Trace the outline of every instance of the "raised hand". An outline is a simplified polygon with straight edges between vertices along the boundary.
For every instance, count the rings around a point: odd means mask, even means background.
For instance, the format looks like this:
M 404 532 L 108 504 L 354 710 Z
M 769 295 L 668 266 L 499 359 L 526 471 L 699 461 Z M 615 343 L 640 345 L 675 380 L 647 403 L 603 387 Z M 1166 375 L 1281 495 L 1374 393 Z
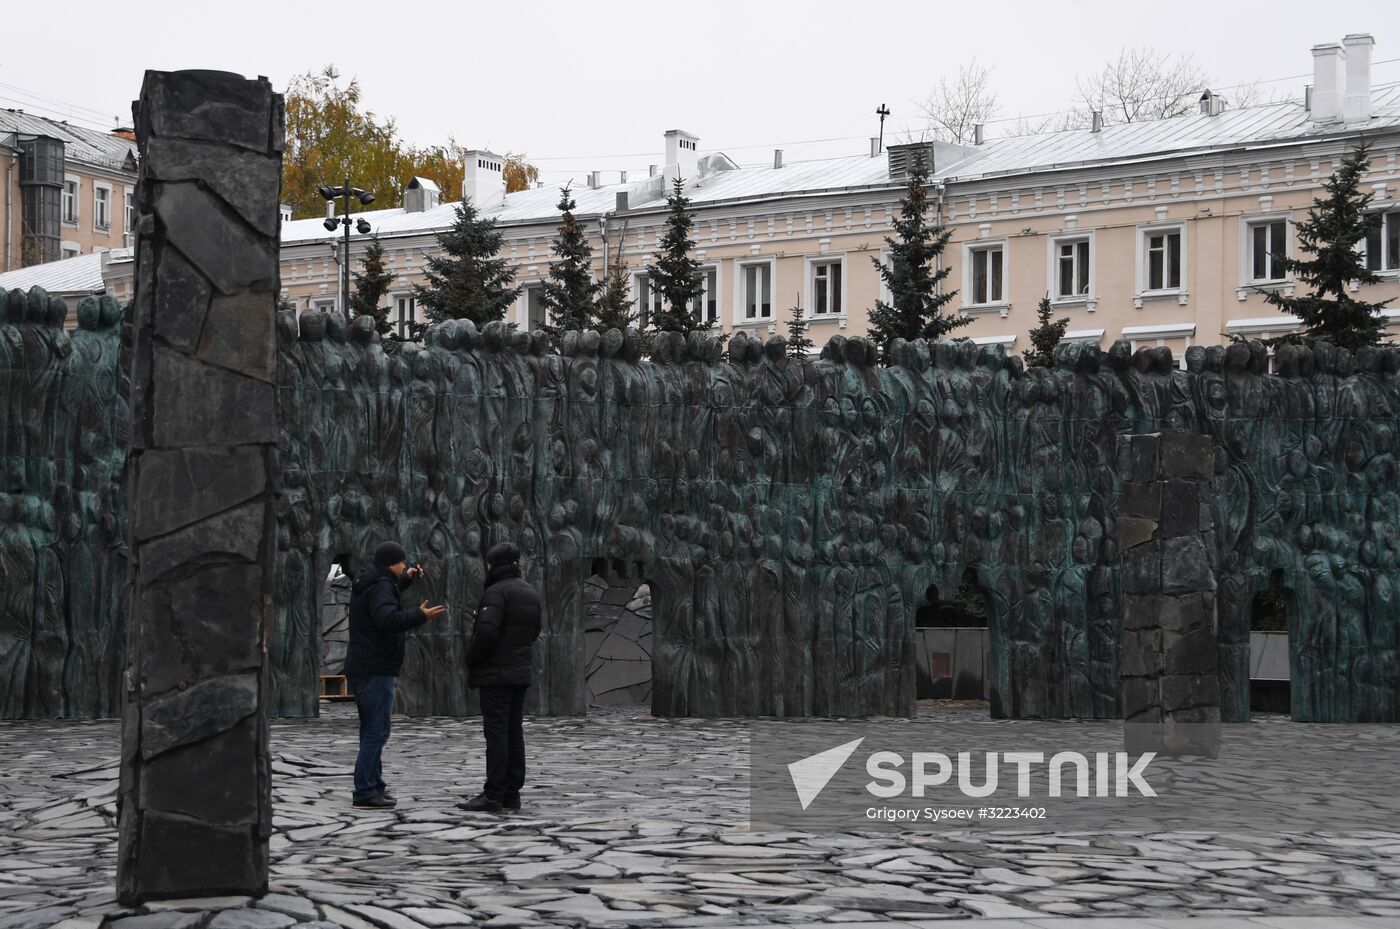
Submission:
M 428 620 L 435 620 L 446 614 L 446 609 L 445 605 L 430 606 L 427 600 L 421 602 L 419 609 L 426 615 Z

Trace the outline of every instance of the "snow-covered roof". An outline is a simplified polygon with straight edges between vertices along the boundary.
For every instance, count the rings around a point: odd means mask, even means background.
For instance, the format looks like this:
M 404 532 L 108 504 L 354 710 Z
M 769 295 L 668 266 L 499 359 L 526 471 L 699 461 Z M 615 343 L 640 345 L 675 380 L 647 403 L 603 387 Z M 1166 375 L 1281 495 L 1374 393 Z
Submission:
M 1302 102 L 1284 102 L 1224 111 L 1214 116 L 1200 114 L 1106 127 L 1098 132 L 1083 129 L 990 140 L 979 146 L 946 149 L 959 155 L 933 168 L 935 180 L 964 182 L 1017 174 L 1166 158 L 1227 149 L 1299 142 L 1400 127 L 1400 86 L 1382 86 L 1373 92 L 1373 116 L 1364 124 L 1314 124 Z M 866 154 L 785 164 L 715 170 L 687 184 L 686 192 L 697 208 L 732 201 L 797 196 L 866 188 L 887 188 L 903 182 L 891 179 L 887 157 Z M 618 193 L 631 193 L 630 208 L 661 208 L 659 177 L 574 190 L 576 216 L 598 215 L 616 210 Z M 505 225 L 557 221 L 558 190 L 550 185 L 507 194 L 503 202 L 482 211 Z M 445 202 L 428 211 L 406 213 L 402 208 L 360 213 L 382 235 L 422 233 L 447 229 L 454 221 L 456 202 Z M 335 235 L 324 230 L 322 216 L 282 224 L 283 243 L 323 241 Z
M 0 109 L 0 134 L 41 135 L 56 138 L 65 142 L 65 158 L 115 170 L 127 170 L 129 160 L 137 158 L 137 147 L 135 142 L 112 134 L 85 128 L 12 109 Z
M 0 289 L 9 290 L 18 289 L 25 290 L 38 285 L 54 295 L 102 294 L 105 290 L 102 273 L 103 253 L 95 252 L 28 267 L 0 274 Z M 129 255 L 132 249 L 122 249 L 107 253 L 109 258 Z

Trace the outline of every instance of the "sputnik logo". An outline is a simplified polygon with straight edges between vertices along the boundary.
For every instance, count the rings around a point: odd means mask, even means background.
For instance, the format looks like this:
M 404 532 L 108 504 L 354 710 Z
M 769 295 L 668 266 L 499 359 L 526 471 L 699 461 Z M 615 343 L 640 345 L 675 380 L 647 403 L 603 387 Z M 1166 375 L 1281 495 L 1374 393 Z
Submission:
M 812 755 L 787 765 L 789 772 L 803 810 L 806 810 L 864 740 L 862 737 Z

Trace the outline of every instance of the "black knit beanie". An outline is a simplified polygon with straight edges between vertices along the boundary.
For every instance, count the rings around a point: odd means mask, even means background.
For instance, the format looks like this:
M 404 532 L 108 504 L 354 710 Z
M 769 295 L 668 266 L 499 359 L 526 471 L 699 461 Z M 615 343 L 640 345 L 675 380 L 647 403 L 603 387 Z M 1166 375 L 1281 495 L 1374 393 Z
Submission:
M 398 543 L 391 541 L 386 541 L 375 550 L 374 560 L 375 566 L 387 568 L 406 561 L 407 557 L 405 549 Z

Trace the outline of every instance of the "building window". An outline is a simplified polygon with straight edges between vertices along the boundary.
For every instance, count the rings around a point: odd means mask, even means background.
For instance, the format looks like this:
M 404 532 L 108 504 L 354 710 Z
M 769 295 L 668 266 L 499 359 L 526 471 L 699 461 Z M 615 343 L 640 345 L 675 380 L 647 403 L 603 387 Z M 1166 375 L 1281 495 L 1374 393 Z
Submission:
M 62 220 L 65 225 L 77 225 L 79 221 L 79 179 L 71 177 L 65 178 L 62 196 Z
M 1145 267 L 1144 282 L 1146 291 L 1179 290 L 1182 285 L 1182 239 L 1180 229 L 1168 230 L 1148 230 L 1144 232 Z
M 79 256 L 81 253 L 80 247 L 75 244 L 63 243 L 61 246 L 61 256 L 65 259 Z
M 841 315 L 844 311 L 844 290 L 843 285 L 844 259 L 814 260 L 810 265 L 811 271 L 811 305 L 813 315 Z
M 1392 271 L 1400 269 L 1400 210 L 1381 213 L 1378 223 L 1366 235 L 1366 269 L 1373 271 Z
M 333 313 L 337 311 L 337 306 L 338 298 L 334 296 L 324 297 L 312 298 L 310 302 L 311 309 L 325 313 Z
M 772 318 L 773 263 L 768 260 L 761 263 L 746 264 L 740 265 L 741 298 L 740 303 L 742 314 L 740 321 L 755 320 L 766 320 Z
M 124 219 L 123 232 L 128 235 L 134 234 L 134 199 L 132 190 L 126 190 L 124 196 Z
M 96 186 L 94 190 L 94 228 L 100 230 L 109 230 L 111 223 L 111 191 L 110 187 Z
M 662 312 L 664 305 L 664 299 L 662 293 L 652 287 L 649 275 L 641 274 L 635 276 L 635 307 L 638 317 L 638 327 L 644 329 L 648 327 L 654 317 Z
M 1090 288 L 1091 241 L 1087 238 L 1054 240 L 1055 263 L 1054 268 L 1054 297 L 1061 299 L 1088 296 Z
M 1248 228 L 1250 282 L 1257 283 L 1285 280 L 1283 261 L 1287 253 L 1287 221 L 1280 219 L 1250 224 Z
M 532 332 L 541 330 L 547 322 L 547 316 L 544 298 L 544 288 L 542 284 L 532 284 L 524 287 L 527 329 Z
M 701 282 L 703 290 L 698 302 L 692 300 L 689 306 L 690 311 L 702 322 L 714 323 L 718 321 L 718 267 L 710 267 L 701 269 Z
M 416 335 L 419 322 L 419 318 L 417 313 L 416 298 L 412 295 L 400 295 L 395 298 L 395 311 L 394 324 L 397 335 L 401 339 L 410 339 Z
M 970 248 L 969 253 L 971 271 L 969 290 L 972 304 L 992 304 L 1004 302 L 1005 282 L 1004 276 L 1005 272 L 1004 249 L 1001 245 Z

